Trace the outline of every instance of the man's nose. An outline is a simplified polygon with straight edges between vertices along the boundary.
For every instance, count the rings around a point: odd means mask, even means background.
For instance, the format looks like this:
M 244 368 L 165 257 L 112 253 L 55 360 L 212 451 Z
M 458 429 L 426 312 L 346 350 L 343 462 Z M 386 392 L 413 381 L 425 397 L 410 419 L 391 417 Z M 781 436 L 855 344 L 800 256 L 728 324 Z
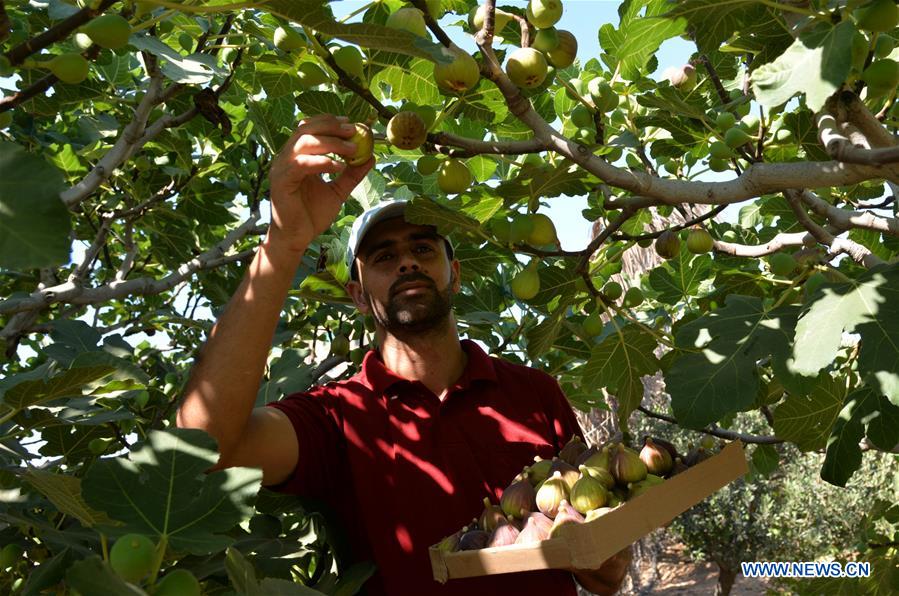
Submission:
M 401 257 L 399 265 L 399 272 L 404 273 L 414 271 L 419 271 L 420 267 L 416 258 L 411 252 L 404 252 Z

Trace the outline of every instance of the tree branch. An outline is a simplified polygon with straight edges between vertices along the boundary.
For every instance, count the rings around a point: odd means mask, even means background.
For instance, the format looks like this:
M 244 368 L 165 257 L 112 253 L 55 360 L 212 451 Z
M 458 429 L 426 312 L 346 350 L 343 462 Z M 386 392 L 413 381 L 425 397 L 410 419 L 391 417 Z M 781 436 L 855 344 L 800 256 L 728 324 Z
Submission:
M 878 216 L 869 211 L 859 211 L 842 209 L 830 204 L 808 190 L 803 190 L 799 195 L 802 202 L 818 215 L 827 219 L 835 226 L 842 230 L 861 228 L 873 230 L 893 236 L 899 236 L 899 219 Z
M 449 133 L 440 132 L 429 135 L 429 139 L 434 145 L 437 151 L 455 157 L 466 157 L 481 154 L 523 154 L 543 152 L 549 149 L 548 144 L 538 139 L 533 139 L 522 141 L 487 141 L 472 139 Z M 453 146 L 460 150 L 452 150 Z
M 848 163 L 871 165 L 881 165 L 899 162 L 899 146 L 871 149 L 867 148 L 862 144 L 853 142 L 839 131 L 836 118 L 830 114 L 820 113 L 818 119 L 819 139 L 829 155 L 835 160 Z M 896 172 L 892 171 L 893 175 L 896 176 Z
M 728 440 L 740 440 L 745 443 L 760 444 L 779 444 L 787 442 L 775 436 L 757 435 L 752 435 L 740 433 L 713 426 L 699 431 L 700 432 Z M 675 424 L 679 424 L 675 418 L 654 412 L 643 406 L 639 406 L 637 409 L 649 417 Z

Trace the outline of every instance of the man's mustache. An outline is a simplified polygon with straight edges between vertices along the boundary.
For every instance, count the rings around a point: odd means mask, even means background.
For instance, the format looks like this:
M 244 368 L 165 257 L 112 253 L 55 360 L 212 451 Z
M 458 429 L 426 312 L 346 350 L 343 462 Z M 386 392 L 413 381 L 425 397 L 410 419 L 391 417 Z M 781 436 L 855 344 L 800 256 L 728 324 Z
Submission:
M 404 276 L 396 280 L 390 289 L 390 295 L 393 296 L 397 293 L 398 288 L 405 284 L 414 283 L 425 283 L 432 289 L 436 289 L 436 283 L 426 275 L 420 272 L 416 272 Z

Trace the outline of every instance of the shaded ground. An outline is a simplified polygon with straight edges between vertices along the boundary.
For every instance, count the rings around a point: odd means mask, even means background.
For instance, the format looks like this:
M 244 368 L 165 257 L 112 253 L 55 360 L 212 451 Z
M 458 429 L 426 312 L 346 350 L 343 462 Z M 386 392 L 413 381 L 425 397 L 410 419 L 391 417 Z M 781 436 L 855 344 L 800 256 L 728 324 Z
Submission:
M 640 589 L 624 591 L 620 593 L 631 596 L 656 595 L 673 596 L 704 595 L 715 594 L 718 576 L 717 566 L 712 563 L 695 563 L 689 559 L 681 545 L 674 545 L 667 548 L 660 553 L 657 565 L 658 577 L 654 577 L 649 562 L 645 562 L 637 571 L 637 582 Z M 767 580 L 738 576 L 731 592 L 731 596 L 763 596 L 769 587 Z

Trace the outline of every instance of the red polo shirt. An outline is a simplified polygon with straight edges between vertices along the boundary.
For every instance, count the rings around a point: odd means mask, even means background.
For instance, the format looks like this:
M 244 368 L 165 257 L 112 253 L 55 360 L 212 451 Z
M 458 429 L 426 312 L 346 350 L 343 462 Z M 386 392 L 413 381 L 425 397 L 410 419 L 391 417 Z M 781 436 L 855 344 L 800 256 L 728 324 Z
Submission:
M 379 569 L 365 585 L 363 593 L 394 596 L 509 594 L 576 595 L 575 584 L 569 571 L 543 571 L 451 580 L 442 586 L 433 579 L 427 548 L 480 515 L 485 495 L 497 504 L 502 491 L 534 456 L 553 457 L 573 434 L 581 435 L 574 413 L 556 381 L 544 372 L 488 356 L 476 343 L 463 339 L 462 346 L 468 355 L 467 368 L 442 401 L 420 382 L 407 380 L 387 369 L 376 351 L 367 352 L 360 372 L 346 381 L 331 383 L 268 405 L 284 411 L 293 423 L 299 445 L 299 464 L 289 479 L 273 489 L 325 500 L 335 508 L 357 557 L 373 561 Z

